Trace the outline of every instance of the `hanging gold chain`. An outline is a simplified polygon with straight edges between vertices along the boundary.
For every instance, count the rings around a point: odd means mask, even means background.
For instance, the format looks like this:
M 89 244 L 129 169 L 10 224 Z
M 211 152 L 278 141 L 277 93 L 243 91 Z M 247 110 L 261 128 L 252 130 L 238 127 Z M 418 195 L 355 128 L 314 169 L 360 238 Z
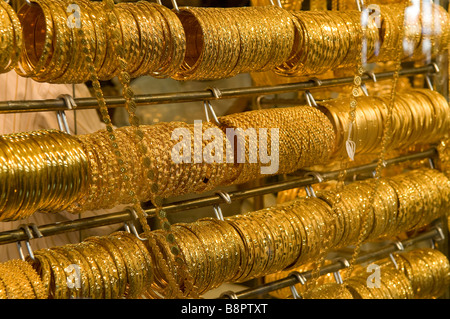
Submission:
M 158 262 L 168 279 L 172 292 L 176 292 L 175 298 L 190 297 L 199 298 L 196 287 L 195 287 L 179 248 L 171 229 L 171 225 L 167 218 L 166 212 L 162 209 L 163 199 L 159 196 L 155 194 L 153 198 L 152 202 L 155 207 L 155 213 L 162 227 L 166 234 L 166 239 L 171 247 L 170 251 L 174 255 L 179 274 L 182 276 L 184 287 L 184 293 L 176 282 L 176 280 L 166 265 L 159 249 L 151 234 L 151 230 L 141 204 L 134 191 L 130 189 L 130 194 L 133 198 L 133 207 L 137 214 L 145 236 L 149 240 L 151 240 L 150 245 L 159 251 L 159 258 Z M 103 0 L 105 9 L 108 19 L 108 31 L 113 42 L 113 50 L 117 56 L 119 64 L 119 79 L 123 87 L 122 93 L 125 100 L 125 106 L 128 112 L 130 125 L 134 128 L 136 142 L 139 147 L 140 155 L 143 167 L 149 168 L 151 165 L 151 158 L 147 155 L 148 149 L 142 142 L 144 134 L 140 127 L 139 120 L 135 113 L 136 109 L 136 104 L 134 98 L 134 93 L 130 86 L 130 76 L 127 70 L 127 62 L 125 58 L 125 51 L 121 43 L 117 17 L 114 11 L 114 0 Z M 150 170 L 147 175 L 149 182 L 153 182 L 151 189 L 155 193 L 158 191 L 156 183 L 153 181 L 154 175 Z
M 366 26 L 362 25 L 360 31 L 361 42 L 358 42 L 359 47 L 357 52 L 359 52 L 358 61 L 355 71 L 349 110 L 348 115 L 350 126 L 352 126 L 355 121 L 356 116 L 357 100 L 356 98 L 360 95 L 362 81 L 361 77 L 364 73 L 364 69 L 362 63 L 362 42 L 364 38 L 366 30 Z M 337 180 L 336 189 L 335 189 L 337 196 L 331 208 L 331 212 L 334 220 L 338 220 L 338 213 L 337 209 L 342 199 L 341 194 L 344 188 L 348 165 L 349 161 L 343 158 L 340 161 L 340 168 Z M 317 285 L 321 270 L 324 264 L 326 257 L 326 250 L 322 248 L 321 249 L 318 260 L 314 262 L 314 266 L 311 275 L 311 280 L 308 284 L 308 290 L 311 289 Z M 352 129 L 349 129 L 349 134 L 348 138 L 351 142 L 351 133 Z M 325 244 L 322 247 L 329 247 L 329 245 Z M 325 237 L 330 240 L 329 234 Z M 327 229 L 328 233 L 330 233 L 331 229 Z M 353 160 L 354 153 L 350 158 Z

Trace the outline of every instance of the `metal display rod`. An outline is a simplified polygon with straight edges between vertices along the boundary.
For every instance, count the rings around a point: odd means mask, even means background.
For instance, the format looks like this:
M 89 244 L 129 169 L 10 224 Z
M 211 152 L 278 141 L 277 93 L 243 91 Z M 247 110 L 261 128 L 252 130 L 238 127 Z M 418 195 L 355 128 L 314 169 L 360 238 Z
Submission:
M 40 236 L 49 236 L 74 231 L 115 224 L 124 223 L 135 220 L 135 218 L 132 211 L 127 210 L 119 212 L 112 213 L 70 221 L 44 225 L 39 226 L 39 230 Z M 274 183 L 250 189 L 236 191 L 228 193 L 230 201 L 234 201 L 282 191 L 298 187 L 303 187 L 323 181 L 336 180 L 342 171 L 338 170 L 317 174 L 313 174 L 303 177 Z M 223 204 L 225 202 L 223 196 L 217 194 L 215 195 L 181 201 L 163 205 L 163 209 L 168 213 L 173 213 L 193 209 Z M 432 162 L 437 155 L 436 147 L 422 152 L 409 154 L 386 160 L 386 166 L 393 165 L 406 161 L 428 159 Z M 31 239 L 23 227 L 13 230 L 0 232 L 0 245 L 22 241 Z M 378 163 L 371 163 L 364 165 L 350 168 L 346 170 L 347 176 L 354 176 L 360 174 L 374 171 Z M 155 207 L 144 207 L 144 210 L 148 217 L 153 217 L 155 214 Z
M 363 254 L 356 258 L 355 263 L 359 264 L 384 257 L 420 242 L 428 240 L 438 241 L 443 239 L 444 237 L 442 230 L 439 226 L 434 226 L 434 228 L 415 237 L 409 238 L 400 242 L 395 242 L 391 245 L 388 245 L 378 250 Z M 239 299 L 254 298 L 260 295 L 291 286 L 300 283 L 298 276 L 292 274 L 284 278 L 268 283 L 262 285 L 258 287 L 244 290 L 236 293 L 231 291 L 225 292 L 218 299 Z M 335 262 L 320 269 L 320 276 L 331 273 L 335 273 L 347 267 L 348 265 L 345 258 L 337 258 Z M 312 273 L 311 271 L 300 273 L 296 273 L 302 276 L 306 280 L 311 279 Z M 399 249 L 400 246 L 403 249 Z
M 322 79 L 324 80 L 312 79 L 309 81 L 289 84 L 285 84 L 269 86 L 262 86 L 242 88 L 234 88 L 219 90 L 215 90 L 207 89 L 203 91 L 182 92 L 157 94 L 139 95 L 135 95 L 135 103 L 143 105 L 180 103 L 183 102 L 199 102 L 207 100 L 227 99 L 247 97 L 252 96 L 278 94 L 303 90 L 320 87 L 329 87 L 353 83 L 354 77 L 344 77 L 342 78 Z M 0 113 L 34 112 L 53 111 L 60 111 L 67 110 L 66 103 L 61 99 L 49 99 L 43 100 L 5 101 L 0 103 Z M 426 66 L 402 69 L 399 73 L 400 76 L 410 76 L 422 74 L 434 74 L 440 72 L 435 62 Z M 98 104 L 96 98 L 74 98 L 76 109 L 89 109 L 98 108 Z M 372 74 L 365 74 L 361 76 L 362 82 L 381 80 L 390 78 L 394 75 L 395 71 L 388 71 Z M 119 107 L 124 105 L 125 101 L 123 97 L 112 97 L 105 97 L 107 106 L 111 108 Z

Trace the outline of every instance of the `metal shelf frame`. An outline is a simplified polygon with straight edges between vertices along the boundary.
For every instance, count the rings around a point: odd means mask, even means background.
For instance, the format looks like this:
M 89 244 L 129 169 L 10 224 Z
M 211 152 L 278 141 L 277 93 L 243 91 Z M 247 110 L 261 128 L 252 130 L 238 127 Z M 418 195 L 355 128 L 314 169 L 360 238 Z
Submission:
M 315 78 L 305 82 L 267 86 L 259 86 L 223 89 L 214 88 L 214 90 L 208 88 L 203 91 L 177 92 L 160 94 L 136 95 L 134 99 L 137 105 L 171 104 L 174 103 L 211 101 L 221 99 L 228 99 L 267 95 L 279 94 L 299 91 L 322 87 L 330 87 L 353 83 L 353 77 L 344 77 L 319 80 Z M 45 111 L 63 111 L 68 110 L 67 105 L 63 99 L 48 99 L 46 100 L 29 100 L 7 101 L 0 102 L 0 113 L 44 112 Z M 399 76 L 431 75 L 439 73 L 439 67 L 434 63 L 428 65 L 414 68 L 404 68 L 399 72 Z M 80 110 L 85 109 L 98 109 L 98 101 L 94 98 L 74 98 L 74 109 Z M 377 73 L 366 73 L 361 76 L 363 83 L 392 78 L 396 71 L 388 71 Z M 124 106 L 125 102 L 125 98 L 118 96 L 109 96 L 104 98 L 109 109 Z

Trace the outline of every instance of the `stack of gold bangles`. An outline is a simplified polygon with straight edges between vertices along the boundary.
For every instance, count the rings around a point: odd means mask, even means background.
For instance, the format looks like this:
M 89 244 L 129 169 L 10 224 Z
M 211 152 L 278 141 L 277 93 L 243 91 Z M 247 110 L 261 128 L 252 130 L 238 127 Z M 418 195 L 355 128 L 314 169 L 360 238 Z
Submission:
M 376 19 L 368 19 L 367 26 L 361 27 L 361 13 L 357 11 L 290 11 L 274 6 L 263 6 L 236 8 L 181 8 L 178 14 L 161 5 L 144 1 L 133 3 L 120 3 L 114 6 L 115 26 L 110 30 L 103 3 L 86 0 L 32 0 L 33 5 L 25 4 L 16 15 L 7 4 L 2 4 L 2 29 L 4 33 L 1 43 L 6 45 L 0 60 L 0 71 L 4 72 L 14 66 L 18 74 L 40 81 L 55 83 L 79 83 L 90 80 L 91 68 L 97 73 L 100 80 L 107 80 L 117 76 L 120 69 L 118 55 L 127 62 L 126 70 L 131 77 L 149 75 L 160 78 L 169 77 L 179 80 L 200 80 L 228 78 L 244 72 L 276 71 L 280 75 L 293 76 L 319 74 L 338 68 L 358 65 L 362 46 L 368 62 L 393 61 L 395 48 L 403 44 L 399 38 L 401 6 L 381 6 L 380 27 L 375 23 Z M 439 25 L 431 25 L 425 18 L 419 18 L 420 27 L 410 26 L 406 28 L 406 38 L 412 49 L 404 55 L 404 60 L 417 60 L 434 56 L 449 44 L 449 15 L 442 7 L 433 4 L 430 9 Z M 119 49 L 117 53 L 113 40 L 120 39 Z M 94 66 L 88 65 L 87 57 Z
M 82 50 L 82 43 L 87 41 L 91 49 L 93 65 L 100 80 L 108 80 L 119 74 L 118 57 L 107 31 L 107 21 L 102 2 L 93 2 L 86 0 L 59 0 L 55 1 L 41 0 L 32 1 L 33 5 L 23 5 L 18 14 L 21 21 L 24 35 L 24 44 L 20 62 L 16 70 L 20 75 L 31 77 L 35 80 L 56 83 L 78 83 L 85 82 L 90 79 L 90 73 L 86 65 L 85 56 L 89 53 Z M 133 77 L 144 75 L 151 75 L 157 77 L 167 77 L 173 75 L 179 68 L 183 60 L 185 52 L 185 36 L 181 23 L 173 11 L 164 6 L 148 2 L 142 1 L 138 3 L 125 3 L 116 5 L 114 11 L 120 26 L 113 31 L 119 33 L 125 52 L 121 52 L 127 62 L 127 72 Z M 78 12 L 78 18 L 68 10 L 69 6 Z M 82 29 L 86 35 L 84 39 L 79 32 Z
M 246 72 L 270 70 L 283 63 L 290 56 L 294 42 L 294 25 L 291 14 L 287 11 L 275 6 L 265 7 L 219 8 L 182 8 L 178 15 L 185 29 L 187 46 L 185 59 L 180 70 L 173 78 L 180 80 L 228 78 Z
M 18 64 L 22 46 L 22 31 L 19 19 L 11 6 L 4 1 L 0 2 L 0 73 L 4 73 L 13 69 Z
M 367 57 L 370 58 L 375 54 L 375 48 L 379 38 L 378 30 L 372 19 L 367 28 L 362 29 L 360 24 L 361 14 L 359 11 L 338 12 L 329 11 L 321 12 L 316 11 L 306 12 L 292 12 L 295 17 L 297 35 L 299 39 L 296 43 L 295 52 L 286 62 L 275 69 L 275 72 L 280 75 L 291 76 L 318 74 L 341 67 L 352 66 L 358 60 L 362 46 L 363 38 L 367 41 Z
M 150 287 L 153 281 L 153 274 L 154 268 L 152 256 L 145 244 L 134 235 L 126 232 L 116 232 L 108 236 L 98 237 L 90 237 L 78 244 L 70 244 L 62 246 L 38 250 L 34 252 L 34 261 L 27 257 L 29 262 L 41 277 L 44 285 L 47 298 L 54 299 L 84 298 L 103 299 L 137 298 Z
M 116 129 L 116 140 L 121 151 L 128 154 L 127 160 L 132 171 L 133 183 L 138 186 L 137 193 L 141 201 L 149 200 L 155 195 L 170 196 L 208 191 L 222 185 L 228 185 L 246 182 L 264 176 L 291 172 L 303 167 L 321 163 L 326 163 L 335 141 L 333 127 L 324 114 L 311 106 L 284 108 L 247 112 L 236 115 L 220 117 L 221 126 L 208 122 L 193 125 L 179 122 L 163 123 L 151 126 L 141 126 L 144 133 L 142 141 L 149 149 L 152 165 L 148 168 L 133 164 L 139 161 L 138 149 L 132 143 L 132 129 L 128 127 Z M 80 137 L 87 150 L 92 174 L 91 187 L 85 197 L 70 210 L 74 212 L 104 207 L 113 207 L 120 203 L 129 203 L 131 199 L 125 186 L 118 176 L 118 169 L 108 142 L 109 135 L 107 131 L 100 131 L 96 133 Z M 156 185 L 151 190 L 146 180 L 149 170 Z M 268 163 L 261 155 L 272 156 Z M 230 141 L 234 141 L 234 132 L 237 138 L 233 149 Z M 209 156 L 208 150 L 215 153 L 216 157 Z M 211 141 L 211 134 L 217 140 Z M 180 160 L 187 155 L 185 162 Z M 181 149 L 180 143 L 186 146 Z M 267 144 L 267 150 L 262 149 Z
M 429 59 L 436 56 L 440 52 L 445 49 L 450 37 L 449 18 L 448 14 L 442 6 L 431 3 L 416 3 L 411 8 L 405 12 L 405 30 L 404 38 L 401 38 L 399 24 L 402 14 L 403 4 L 380 5 L 380 25 L 383 38 L 379 52 L 371 61 L 374 62 L 382 62 L 391 61 L 396 58 L 395 48 L 402 46 L 404 47 L 402 59 L 406 61 L 416 61 L 424 59 Z M 419 13 L 415 14 L 415 8 Z
M 402 91 L 397 93 L 392 112 L 392 123 L 387 148 L 391 150 L 410 147 L 415 144 L 425 144 L 438 142 L 446 135 L 450 128 L 449 105 L 444 96 L 435 91 L 424 89 L 414 89 Z M 387 110 L 389 103 L 389 96 L 374 97 L 361 96 L 356 98 L 358 105 L 355 115 L 355 121 L 352 126 L 352 138 L 356 145 L 356 154 L 377 154 L 381 148 L 381 144 L 387 116 Z M 350 130 L 348 112 L 350 102 L 349 98 L 342 98 L 318 103 L 319 107 L 327 115 L 334 125 L 336 133 L 336 143 L 335 152 L 332 156 L 334 159 L 346 153 L 345 143 L 349 136 Z
M 0 184 L 0 207 L 1 211 L 0 220 L 5 221 L 10 220 L 25 219 L 37 211 L 46 212 L 55 212 L 65 210 L 80 198 L 82 194 L 86 192 L 88 184 L 88 164 L 87 157 L 81 144 L 76 137 L 58 131 L 46 130 L 27 133 L 20 133 L 0 136 L 0 163 L 2 180 Z
M 19 260 L 10 260 L 0 264 L 0 299 L 47 299 L 48 297 L 45 289 L 45 285 L 41 278 L 31 264 L 25 261 Z
M 398 265 L 394 265 L 390 259 L 384 259 L 376 261 L 372 264 L 379 266 L 380 282 L 372 282 L 370 288 L 368 284 L 370 272 L 367 272 L 365 267 L 360 266 L 356 268 L 355 274 L 346 279 L 343 284 L 332 283 L 330 275 L 325 283 L 303 293 L 302 297 L 306 299 L 417 299 L 431 299 L 440 297 L 444 294 L 450 283 L 450 266 L 449 261 L 443 253 L 435 249 L 416 249 L 408 252 L 392 254 Z

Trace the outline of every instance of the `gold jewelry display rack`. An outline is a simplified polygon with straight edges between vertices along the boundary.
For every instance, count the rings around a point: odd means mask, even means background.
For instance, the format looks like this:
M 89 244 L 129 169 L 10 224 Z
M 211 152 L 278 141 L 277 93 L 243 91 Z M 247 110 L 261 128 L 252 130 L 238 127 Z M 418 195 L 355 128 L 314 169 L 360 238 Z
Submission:
M 209 101 L 220 99 L 229 99 L 245 97 L 258 97 L 298 91 L 304 91 L 308 94 L 311 88 L 336 86 L 353 83 L 353 77 L 346 77 L 319 80 L 313 77 L 310 81 L 288 84 L 226 89 L 209 88 L 202 91 L 180 92 L 136 96 L 136 103 L 141 105 L 156 104 L 164 104 L 184 102 Z M 261 186 L 226 193 L 218 190 L 214 195 L 204 196 L 163 205 L 163 209 L 168 213 L 173 213 L 210 206 L 216 207 L 222 204 L 278 192 L 294 188 L 305 187 L 309 192 L 313 191 L 312 185 L 325 181 L 336 180 L 342 171 L 337 170 L 319 173 L 310 171 L 298 172 L 285 180 Z M 103 226 L 123 223 L 126 230 L 135 221 L 136 215 L 131 208 L 122 211 L 70 221 L 44 225 L 22 224 L 18 229 L 0 232 L 0 244 L 17 243 L 22 258 L 24 258 L 21 243 L 25 241 L 28 252 L 32 257 L 32 251 L 29 242 L 34 238 L 53 235 Z M 435 220 L 430 230 L 400 242 L 394 242 L 374 251 L 362 254 L 355 260 L 359 264 L 375 258 L 387 256 L 423 241 L 431 241 L 433 246 L 435 242 L 442 242 L 446 239 L 447 225 L 443 220 Z M 263 284 L 237 292 L 229 291 L 222 293 L 219 298 L 239 299 L 252 298 L 282 288 L 289 287 L 293 290 L 295 284 L 303 282 L 311 277 L 311 272 L 291 272 L 287 277 L 269 283 Z M 56 111 L 58 113 L 68 109 L 68 98 L 56 99 L 0 102 L 0 113 Z M 385 161 L 386 167 L 408 161 L 421 160 L 428 160 L 430 167 L 434 169 L 434 162 L 438 155 L 436 146 L 425 151 L 404 155 Z M 429 88 L 433 88 L 431 77 L 439 74 L 439 68 L 433 63 L 425 66 L 401 69 L 399 76 L 407 76 L 424 75 Z M 375 162 L 346 169 L 347 176 L 354 179 L 363 179 L 370 178 L 377 165 Z M 320 271 L 321 275 L 332 273 L 337 274 L 349 265 L 347 259 L 342 257 L 337 259 L 330 265 L 322 267 Z M 96 99 L 92 98 L 77 98 L 71 100 L 76 109 L 92 109 L 98 107 Z M 362 76 L 363 83 L 392 78 L 395 72 L 381 72 L 376 74 L 367 73 Z M 125 100 L 121 97 L 110 96 L 106 98 L 107 106 L 113 108 L 123 106 Z M 153 217 L 156 209 L 143 203 L 143 207 L 147 218 Z M 135 228 L 131 226 L 131 231 L 136 232 Z

